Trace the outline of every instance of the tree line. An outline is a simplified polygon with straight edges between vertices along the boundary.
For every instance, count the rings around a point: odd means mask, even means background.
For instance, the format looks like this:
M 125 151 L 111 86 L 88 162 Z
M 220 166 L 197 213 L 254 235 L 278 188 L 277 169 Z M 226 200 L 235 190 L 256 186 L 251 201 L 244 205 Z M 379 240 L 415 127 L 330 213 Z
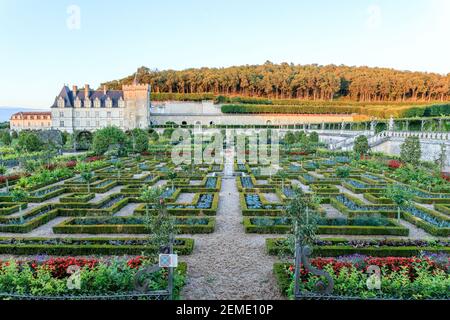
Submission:
M 433 73 L 402 71 L 385 68 L 377 68 L 328 65 L 298 65 L 285 63 L 277 64 L 268 61 L 261 65 L 251 65 L 235 66 L 224 68 L 192 68 L 180 71 L 170 70 L 152 70 L 146 67 L 140 67 L 136 73 L 127 77 L 102 84 L 112 89 L 121 89 L 122 84 L 131 84 L 136 77 L 139 82 L 150 84 L 154 93 L 189 94 L 203 94 L 210 93 L 216 95 L 258 97 L 273 99 L 296 99 L 320 101 L 325 100 L 341 99 L 364 102 L 403 101 L 446 101 L 450 99 L 450 74 L 444 75 Z

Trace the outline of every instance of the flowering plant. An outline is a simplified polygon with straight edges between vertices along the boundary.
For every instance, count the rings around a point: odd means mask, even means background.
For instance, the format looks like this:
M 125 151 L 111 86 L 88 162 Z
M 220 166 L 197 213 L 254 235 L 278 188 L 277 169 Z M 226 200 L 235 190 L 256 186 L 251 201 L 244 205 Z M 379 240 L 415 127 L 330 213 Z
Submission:
M 400 161 L 396 160 L 389 160 L 388 163 L 388 167 L 392 169 L 397 169 L 401 167 L 402 165 L 402 163 Z

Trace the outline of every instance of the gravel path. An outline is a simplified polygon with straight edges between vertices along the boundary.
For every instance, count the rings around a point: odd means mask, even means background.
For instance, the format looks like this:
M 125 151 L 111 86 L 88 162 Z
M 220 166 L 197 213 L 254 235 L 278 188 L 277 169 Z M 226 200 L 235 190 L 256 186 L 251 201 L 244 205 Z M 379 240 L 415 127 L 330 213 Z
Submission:
M 329 204 L 322 204 L 321 207 L 325 210 L 327 219 L 328 218 L 344 218 L 347 217 L 338 210 L 331 205 Z
M 195 249 L 193 254 L 181 258 L 188 263 L 188 282 L 181 294 L 184 299 L 273 299 L 284 299 L 279 291 L 274 277 L 272 273 L 273 263 L 277 261 L 276 257 L 268 256 L 265 252 L 265 236 L 259 235 L 248 235 L 244 233 L 241 212 L 239 204 L 239 193 L 237 189 L 235 178 L 231 176 L 225 176 L 222 181 L 222 186 L 216 220 L 216 228 L 214 233 L 209 235 L 196 235 L 192 236 L 195 240 Z M 228 175 L 232 172 L 232 165 L 227 162 L 224 173 Z

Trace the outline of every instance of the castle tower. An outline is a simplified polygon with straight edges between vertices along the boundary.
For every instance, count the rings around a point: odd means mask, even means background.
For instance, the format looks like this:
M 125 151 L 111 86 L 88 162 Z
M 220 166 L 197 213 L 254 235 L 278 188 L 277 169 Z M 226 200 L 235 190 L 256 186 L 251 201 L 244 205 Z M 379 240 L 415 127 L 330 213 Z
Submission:
M 123 97 L 126 105 L 124 114 L 125 122 L 124 124 L 126 129 L 130 130 L 135 128 L 139 128 L 144 129 L 148 128 L 150 123 L 150 94 L 151 90 L 150 85 L 144 84 L 138 84 L 136 76 L 132 85 L 122 85 Z

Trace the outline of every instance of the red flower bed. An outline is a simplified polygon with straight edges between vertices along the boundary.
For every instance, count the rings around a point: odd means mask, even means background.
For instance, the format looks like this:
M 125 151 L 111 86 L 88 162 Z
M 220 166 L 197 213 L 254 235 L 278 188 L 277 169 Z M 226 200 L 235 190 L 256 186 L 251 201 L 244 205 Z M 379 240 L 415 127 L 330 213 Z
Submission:
M 21 178 L 21 176 L 17 174 L 16 175 L 0 176 L 0 183 L 6 183 L 6 180 L 10 181 L 9 182 L 17 180 Z
M 44 268 L 48 268 L 52 273 L 53 277 L 58 278 L 63 278 L 69 276 L 67 272 L 68 267 L 74 265 L 78 266 L 81 268 L 85 267 L 92 268 L 96 266 L 100 262 L 96 259 L 77 258 L 71 257 L 63 257 L 61 258 L 52 258 L 44 262 L 42 265 Z M 38 263 L 34 262 L 30 265 L 35 269 L 38 265 Z
M 46 164 L 45 163 L 44 168 L 51 171 L 55 169 L 56 169 L 57 165 L 55 164 Z
M 129 260 L 128 259 L 127 265 L 131 268 L 139 268 L 145 260 L 145 258 L 141 256 L 136 256 L 138 257 L 133 258 Z
M 402 269 L 407 270 L 411 279 L 416 277 L 414 268 L 415 264 L 426 262 L 427 265 L 432 271 L 440 268 L 436 263 L 428 258 L 420 258 L 412 257 L 408 258 L 400 257 L 366 257 L 359 262 L 354 263 L 347 261 L 340 261 L 335 258 L 325 258 L 319 257 L 311 259 L 311 265 L 319 269 L 323 269 L 326 265 L 330 265 L 333 267 L 334 273 L 339 274 L 342 268 L 351 268 L 352 266 L 361 271 L 366 271 L 369 266 L 374 265 L 385 269 L 389 272 L 396 272 L 402 270 Z M 302 268 L 301 273 L 302 278 L 306 280 L 307 274 L 309 273 Z M 288 270 L 294 273 L 294 267 L 292 264 Z
M 77 165 L 77 161 L 73 160 L 71 161 L 69 161 L 65 163 L 65 167 L 69 168 L 73 168 Z
M 394 169 L 400 168 L 402 165 L 402 163 L 400 161 L 396 160 L 389 160 L 388 163 L 389 168 Z
M 35 270 L 39 267 L 46 268 L 51 271 L 53 277 L 58 278 L 64 278 L 70 276 L 67 272 L 68 267 L 76 265 L 81 268 L 86 267 L 91 269 L 97 266 L 100 262 L 99 260 L 92 258 L 61 257 L 56 258 L 51 258 L 43 262 L 39 262 L 35 260 L 31 261 L 21 260 L 15 261 L 19 265 L 29 264 L 31 268 Z M 128 260 L 127 265 L 131 268 L 136 269 L 140 267 L 146 258 L 141 256 L 137 256 Z M 0 261 L 0 271 L 3 266 L 8 266 L 10 261 Z
M 150 154 L 150 152 L 146 151 L 141 152 L 141 155 L 144 156 L 149 156 Z
M 101 156 L 91 156 L 93 157 L 89 157 L 84 161 L 87 162 L 92 162 L 101 160 L 104 158 Z
M 450 182 L 450 172 L 442 172 L 441 175 L 442 179 L 443 179 Z

